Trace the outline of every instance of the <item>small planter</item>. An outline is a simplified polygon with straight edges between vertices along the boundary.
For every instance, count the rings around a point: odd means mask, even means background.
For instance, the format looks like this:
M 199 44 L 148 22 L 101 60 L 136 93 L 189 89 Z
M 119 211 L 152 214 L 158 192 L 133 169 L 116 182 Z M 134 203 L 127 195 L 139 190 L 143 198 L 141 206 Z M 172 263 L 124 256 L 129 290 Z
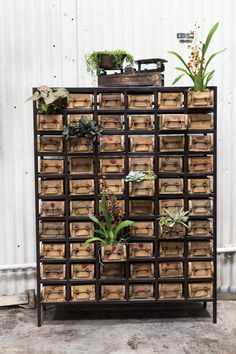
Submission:
M 62 115 L 58 115 L 54 114 L 50 115 L 42 114 L 38 114 L 37 117 L 37 129 L 42 131 L 46 130 L 57 130 L 55 131 L 62 130 L 63 128 L 63 124 Z
M 154 208 L 154 204 L 153 201 L 149 200 L 131 200 L 129 203 L 130 214 L 133 215 L 153 215 Z
M 121 55 L 121 58 L 120 65 L 118 66 L 115 60 L 115 59 L 114 55 L 110 54 L 101 54 L 100 57 L 100 65 L 99 65 L 101 69 L 108 70 L 118 70 L 122 68 L 123 67 L 123 63 L 125 59 L 128 56 L 125 54 Z
M 46 302 L 65 302 L 66 300 L 66 287 L 62 285 L 44 285 L 42 289 L 42 300 Z
M 40 246 L 40 257 L 44 259 L 63 259 L 65 256 L 65 244 L 55 243 L 42 243 Z
M 104 263 L 100 268 L 100 274 L 101 278 L 105 279 L 114 278 L 124 278 L 124 264 L 122 263 Z
M 78 180 L 70 180 L 69 182 L 70 194 L 73 195 L 93 195 L 94 193 L 94 180 L 84 179 L 80 179 Z
M 58 217 L 60 216 L 64 216 L 64 201 L 41 201 L 41 211 L 40 216 L 45 217 L 50 217 L 54 216 Z
M 65 265 L 63 264 L 41 264 L 40 267 L 40 279 L 51 280 L 49 279 L 56 280 L 61 280 L 65 279 Z
M 203 194 L 201 193 L 208 194 L 213 193 L 213 180 L 210 178 L 203 178 L 201 179 L 189 179 L 188 182 L 188 190 L 189 194 Z
M 150 196 L 154 195 L 154 181 L 144 181 L 140 182 L 131 182 L 129 183 L 130 193 L 131 196 Z
M 181 262 L 163 262 L 159 263 L 159 276 L 162 278 L 168 278 L 183 277 L 183 263 Z
M 125 298 L 125 286 L 123 285 L 102 285 L 101 288 L 101 296 L 102 300 L 124 300 Z
M 56 137 L 40 136 L 38 142 L 38 151 L 41 152 L 49 152 L 53 153 L 54 152 L 58 153 L 59 152 L 63 152 L 63 138 L 61 137 Z
M 213 200 L 211 199 L 202 199 L 198 200 L 194 199 L 196 200 L 190 200 L 189 203 L 189 210 L 191 215 L 202 216 L 206 215 L 207 216 L 212 215 L 213 211 Z
M 191 108 L 212 108 L 213 106 L 213 91 L 207 90 L 202 92 L 192 91 L 188 92 L 188 107 Z
M 129 129 L 132 130 L 136 131 L 139 130 L 152 130 L 153 128 L 153 116 L 149 115 L 151 116 L 129 116 Z
M 131 109 L 150 109 L 152 108 L 153 96 L 148 94 L 144 95 L 145 94 L 135 94 L 133 95 L 129 95 L 128 98 L 128 108 Z
M 132 171 L 149 172 L 147 171 L 153 170 L 153 158 L 149 157 L 141 158 L 137 158 L 133 157 L 129 159 L 129 170 Z
M 193 220 L 189 221 L 189 226 L 188 233 L 187 231 L 188 236 L 199 237 L 205 236 L 206 237 L 213 236 L 213 224 L 212 220 Z
M 72 264 L 71 267 L 71 274 L 72 279 L 93 279 L 94 277 L 94 264 L 90 264 L 86 263 L 85 264 L 81 263 L 83 264 Z
M 63 174 L 64 172 L 64 160 L 56 159 L 41 159 L 40 164 L 40 173 L 45 174 Z
M 131 277 L 132 279 L 147 278 L 153 278 L 154 276 L 154 264 L 152 263 L 134 263 L 130 265 L 130 269 Z
M 106 246 L 102 246 L 101 249 L 101 256 L 102 262 L 122 262 L 126 260 L 127 258 L 126 249 L 126 245 L 117 245 L 111 246 L 113 245 L 108 245 Z
M 91 109 L 93 105 L 93 98 L 92 94 L 77 93 L 75 94 L 69 94 L 68 101 L 68 108 L 71 109 Z
M 165 157 L 160 157 L 159 160 L 159 172 L 170 173 L 176 173 L 183 172 L 183 161 L 182 157 L 172 157 L 169 156 Z
M 192 298 L 211 298 L 213 295 L 213 287 L 212 283 L 208 283 L 204 282 L 205 283 L 193 283 L 189 284 L 189 297 Z
M 194 278 L 208 278 L 213 276 L 213 262 L 189 262 L 188 265 L 188 271 L 189 277 Z
M 135 237 L 153 237 L 154 235 L 154 225 L 152 221 L 138 221 L 131 225 L 130 228 L 130 236 Z
M 160 257 L 182 257 L 184 253 L 184 243 L 182 242 L 161 242 L 160 245 Z
M 188 129 L 213 129 L 213 116 L 210 112 L 209 114 L 188 114 Z
M 74 157 L 69 160 L 69 169 L 71 174 L 81 174 L 94 173 L 94 166 L 93 158 L 82 158 Z
M 140 257 L 152 257 L 153 255 L 153 243 L 144 243 L 138 242 L 140 243 L 134 243 L 130 244 L 129 252 L 129 256 L 133 258 Z
M 160 116 L 160 130 L 183 130 L 187 129 L 187 115 L 183 114 L 174 114 L 176 115 L 170 114 L 165 114 Z
M 103 130 L 116 130 L 118 131 L 123 130 L 123 120 L 124 120 L 123 116 L 117 115 L 103 115 L 99 116 L 99 124 Z
M 100 160 L 100 165 L 102 173 L 123 173 L 124 171 L 124 159 L 122 158 L 106 158 Z
M 99 105 L 99 109 L 122 109 L 123 105 L 123 95 L 120 93 L 101 93 L 100 96 Z
M 70 258 L 85 259 L 87 259 L 94 258 L 94 244 L 86 245 L 83 243 L 71 243 L 70 246 Z
M 189 151 L 204 152 L 211 152 L 213 149 L 213 136 L 211 135 L 193 135 L 189 136 Z
M 92 215 L 94 212 L 94 201 L 82 201 L 72 200 L 74 201 L 70 201 L 70 215 L 73 216 L 85 216 Z
M 185 228 L 183 225 L 179 224 L 178 224 L 171 228 L 170 228 L 166 226 L 159 226 L 159 238 L 164 239 L 174 239 L 183 238 L 185 235 Z
M 166 194 L 182 194 L 183 192 L 183 179 L 179 179 L 172 178 L 168 179 L 164 178 L 166 179 L 159 179 L 159 193 Z
M 86 301 L 95 300 L 95 285 L 93 284 L 86 284 L 84 285 L 72 285 L 71 288 L 71 300 L 74 301 Z
M 104 136 L 100 138 L 100 151 L 103 152 L 119 152 L 124 150 L 124 136 L 118 135 L 112 135 L 110 136 Z
M 182 299 L 183 297 L 183 285 L 180 283 L 162 283 L 160 284 L 159 285 L 159 299 L 174 299 L 172 300 Z
M 92 139 L 88 138 L 81 137 L 79 138 L 69 138 L 68 143 L 68 152 L 73 153 L 77 152 L 82 153 L 92 153 L 93 151 L 93 143 Z
M 154 289 L 153 284 L 131 284 L 129 287 L 129 295 L 130 299 L 139 299 L 152 300 L 154 297 Z
M 152 137 L 144 137 L 138 136 L 140 137 L 134 137 L 130 138 L 130 151 L 133 152 L 153 152 L 154 148 L 154 138 Z
M 194 173 L 209 173 L 213 172 L 213 157 L 211 156 L 203 156 L 201 157 L 189 157 L 188 164 L 189 172 Z
M 64 238 L 65 236 L 65 223 L 63 222 L 40 222 L 39 227 L 39 234 L 40 238 Z
M 189 257 L 208 257 L 212 256 L 213 249 L 212 246 L 212 242 L 210 241 L 190 241 L 188 244 L 188 253 Z
M 89 238 L 93 236 L 94 230 L 94 226 L 92 222 L 82 221 L 84 222 L 74 222 L 70 223 L 70 236 L 72 237 L 85 238 Z
M 178 92 L 159 92 L 158 97 L 159 108 L 162 109 L 178 109 L 182 107 L 183 105 L 183 94 Z
M 55 196 L 63 195 L 64 191 L 63 182 L 63 180 L 40 180 L 39 183 L 39 194 L 43 196 L 48 196 L 46 195 L 52 196 L 57 195 Z
M 161 152 L 176 151 L 176 152 L 183 151 L 184 149 L 184 136 L 160 136 L 160 150 Z
M 116 195 L 119 195 L 124 193 L 124 180 L 122 179 L 106 179 L 106 183 L 110 191 Z M 100 182 L 100 190 L 102 190 L 101 181 Z
M 160 215 L 166 215 L 166 213 L 165 209 L 166 209 L 170 212 L 176 212 L 177 209 L 180 209 L 184 207 L 184 200 L 182 199 L 168 199 L 164 200 L 160 200 L 159 202 L 160 208 Z

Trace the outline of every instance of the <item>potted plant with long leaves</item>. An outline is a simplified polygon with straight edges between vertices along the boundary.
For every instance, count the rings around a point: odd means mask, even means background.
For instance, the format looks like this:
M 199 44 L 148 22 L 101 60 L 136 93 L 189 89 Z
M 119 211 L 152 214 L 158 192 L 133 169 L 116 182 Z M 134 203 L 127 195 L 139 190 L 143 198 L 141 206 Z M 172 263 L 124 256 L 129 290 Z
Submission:
M 126 176 L 125 181 L 130 183 L 130 195 L 133 196 L 152 196 L 154 193 L 154 182 L 156 178 L 156 174 L 152 171 L 142 172 L 136 171 L 132 171 Z
M 209 83 L 212 79 L 216 70 L 209 70 L 209 66 L 215 56 L 227 49 L 226 48 L 218 51 L 212 54 L 206 59 L 207 52 L 213 36 L 219 25 L 218 21 L 210 30 L 204 42 L 198 41 L 197 36 L 197 31 L 198 27 L 195 24 L 195 30 L 191 32 L 194 37 L 194 42 L 187 47 L 190 49 L 190 54 L 186 62 L 181 55 L 174 51 L 169 51 L 169 53 L 177 57 L 183 65 L 183 67 L 176 67 L 176 70 L 182 73 L 174 80 L 172 84 L 177 83 L 183 76 L 187 75 L 191 80 L 193 84 L 193 88 L 188 93 L 188 107 L 192 108 L 211 107 L 213 106 L 213 94 L 207 87 Z
M 189 217 L 189 211 L 184 211 L 183 208 L 179 209 L 177 208 L 175 212 L 170 212 L 166 209 L 164 209 L 167 215 L 163 216 L 159 218 L 159 222 L 160 230 L 159 237 L 162 238 L 170 239 L 184 237 L 185 232 L 185 228 L 188 228 L 187 222 Z

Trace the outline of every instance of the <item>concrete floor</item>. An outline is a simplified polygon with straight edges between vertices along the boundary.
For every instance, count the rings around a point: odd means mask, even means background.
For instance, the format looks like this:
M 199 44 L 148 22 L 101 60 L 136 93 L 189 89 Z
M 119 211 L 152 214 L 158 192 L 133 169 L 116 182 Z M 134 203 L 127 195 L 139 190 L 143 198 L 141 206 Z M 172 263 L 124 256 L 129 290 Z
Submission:
M 143 307 L 142 314 L 136 304 L 131 310 L 124 306 L 114 309 L 107 306 L 96 309 L 92 307 L 80 309 L 74 306 L 69 308 L 48 306 L 43 325 L 41 328 L 36 327 L 36 311 L 17 308 L 1 308 L 0 313 L 0 354 L 138 354 L 150 354 L 154 353 L 177 354 L 236 354 L 236 301 L 218 301 L 218 325 L 213 325 L 211 316 L 211 303 L 207 309 L 203 309 L 202 304 L 191 304 L 191 310 L 188 305 L 180 304 L 173 306 L 167 305 L 157 309 L 152 306 Z

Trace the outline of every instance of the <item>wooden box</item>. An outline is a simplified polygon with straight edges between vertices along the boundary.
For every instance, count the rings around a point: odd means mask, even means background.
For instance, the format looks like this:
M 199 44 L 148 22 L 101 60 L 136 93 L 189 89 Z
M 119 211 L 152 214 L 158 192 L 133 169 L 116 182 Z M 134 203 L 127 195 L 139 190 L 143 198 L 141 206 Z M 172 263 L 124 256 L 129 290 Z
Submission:
M 159 263 L 159 276 L 162 278 L 172 278 L 183 277 L 183 263 L 181 262 L 163 262 Z
M 63 222 L 40 222 L 39 225 L 39 236 L 42 238 L 64 238 L 65 236 L 65 223 Z
M 190 135 L 189 138 L 189 151 L 204 152 L 211 152 L 213 149 L 213 136 L 211 135 Z
M 98 117 L 98 121 L 101 128 L 105 130 L 113 130 L 118 131 L 123 130 L 123 127 L 124 117 L 120 115 L 101 115 Z
M 39 194 L 43 196 L 52 195 L 52 196 L 55 195 L 57 196 L 65 194 L 64 193 L 63 180 L 40 180 L 39 183 Z
M 104 263 L 104 264 L 100 266 L 100 277 L 104 279 L 109 278 L 124 278 L 124 264 L 122 263 Z
M 40 114 L 42 115 L 37 115 L 37 129 L 42 131 L 45 130 L 62 130 L 63 128 L 63 124 L 62 115 L 52 114 L 54 115 L 50 115 Z
M 205 156 L 197 157 L 193 156 L 195 157 L 189 157 L 188 164 L 189 172 L 192 173 L 209 173 L 213 172 L 213 156 Z
M 192 220 L 188 222 L 189 229 L 187 230 L 188 236 L 199 237 L 205 236 L 208 237 L 213 235 L 213 224 L 212 220 L 208 220 L 210 219 L 206 220 Z
M 184 136 L 174 136 L 168 135 L 170 136 L 160 136 L 160 151 L 162 152 L 177 151 L 175 152 L 183 151 L 184 149 Z
M 49 302 L 65 302 L 66 300 L 66 287 L 63 285 L 44 285 L 42 288 L 42 301 Z
M 188 114 L 188 129 L 213 129 L 213 115 L 210 113 L 206 113 L 208 114 Z
M 188 193 L 191 194 L 209 194 L 213 193 L 213 180 L 210 178 L 203 178 L 199 179 L 188 179 Z
M 38 151 L 41 152 L 49 152 L 54 153 L 63 152 L 63 138 L 61 137 L 42 136 L 40 136 L 38 140 Z
M 72 285 L 71 288 L 71 301 L 88 301 L 95 300 L 95 285 L 93 284 L 85 284 L 81 285 Z
M 93 195 L 94 193 L 94 180 L 92 179 L 80 179 L 76 180 L 72 179 L 73 180 L 69 180 L 69 186 L 70 194 L 73 195 Z
M 63 259 L 65 256 L 65 244 L 59 243 L 41 243 L 40 246 L 40 257 L 44 259 Z
M 127 256 L 126 253 L 126 245 L 107 245 L 101 247 L 101 256 L 102 262 L 120 262 L 125 261 Z
M 153 284 L 131 284 L 129 287 L 129 295 L 130 299 L 141 299 L 150 300 L 154 298 L 154 288 Z
M 193 91 L 188 92 L 188 107 L 191 108 L 212 108 L 213 106 L 214 101 L 213 98 L 213 91 L 207 90 L 203 92 L 199 92 Z
M 145 158 L 139 157 L 133 157 L 129 159 L 129 170 L 132 171 L 146 172 L 152 170 L 153 170 L 153 158 L 151 157 L 143 157 Z
M 183 238 L 185 235 L 185 229 L 184 225 L 178 224 L 171 228 L 170 228 L 164 225 L 163 226 L 159 225 L 159 238 L 162 239 L 174 239 Z
M 182 107 L 183 103 L 183 94 L 180 92 L 159 92 L 158 95 L 158 99 L 159 109 L 178 109 Z
M 196 199 L 192 200 L 189 200 L 189 207 L 190 215 L 199 216 L 206 216 L 211 215 L 213 212 L 213 200 L 211 199 Z
M 140 242 L 138 243 L 131 243 L 129 246 L 129 256 L 133 258 L 140 257 L 153 257 L 153 243 L 144 243 Z
M 86 221 L 83 221 L 79 222 L 74 222 L 70 223 L 70 236 L 73 237 L 84 238 L 88 238 L 93 237 L 94 231 L 94 225 L 92 222 Z
M 85 116 L 85 114 L 68 114 L 67 116 L 68 120 L 68 124 L 72 124 L 77 123 L 80 121 L 83 116 L 84 116 L 89 120 L 93 120 L 93 115 L 91 114 L 87 114 L 87 112 Z
M 213 252 L 212 243 L 211 241 L 190 241 L 188 244 L 188 253 L 189 257 L 211 257 Z
M 59 217 L 64 216 L 64 201 L 41 201 L 41 211 L 40 216 L 47 217 Z
M 166 215 L 166 213 L 165 209 L 169 211 L 170 212 L 175 212 L 180 209 L 184 207 L 184 200 L 182 199 L 164 199 L 159 201 L 160 215 Z
M 130 274 L 132 279 L 147 278 L 153 278 L 154 276 L 154 264 L 152 263 L 132 263 L 130 266 Z
M 130 195 L 133 196 L 153 196 L 154 194 L 154 181 L 153 181 L 145 180 L 147 181 L 137 182 L 130 182 L 129 185 Z
M 41 264 L 40 267 L 40 279 L 51 280 L 61 280 L 65 279 L 65 264 Z
M 200 283 L 190 283 L 189 286 L 189 297 L 192 298 L 212 298 L 213 294 L 213 287 L 212 283 L 204 282 Z
M 154 95 L 146 94 L 132 94 L 128 95 L 128 108 L 131 109 L 150 109 L 152 108 L 153 96 Z
M 133 152 L 153 152 L 154 148 L 154 138 L 151 136 L 139 136 L 137 137 L 131 137 L 130 140 L 130 151 Z
M 182 194 L 183 192 L 183 179 L 177 178 L 162 178 L 164 179 L 159 179 L 159 193 L 164 194 Z
M 124 159 L 122 158 L 103 158 L 105 159 L 100 159 L 100 166 L 101 172 L 106 174 L 109 173 L 123 173 L 124 171 Z
M 74 201 L 70 201 L 70 215 L 73 216 L 84 216 L 93 215 L 94 213 L 94 201 L 88 200 L 86 201 L 82 200 L 84 201 L 72 200 Z
M 116 195 L 123 194 L 124 192 L 124 180 L 122 179 L 106 179 L 106 183 L 111 193 L 114 193 Z M 101 180 L 100 183 L 100 192 L 102 189 Z
M 153 128 L 153 116 L 149 115 L 145 116 L 141 115 L 137 116 L 135 115 L 133 116 L 129 116 L 129 129 L 132 130 L 136 131 L 139 130 L 152 130 Z
M 71 267 L 71 278 L 74 279 L 93 279 L 94 277 L 94 264 L 84 263 L 80 263 L 78 264 L 72 264 Z
M 150 200 L 130 200 L 129 203 L 130 214 L 133 215 L 144 215 L 148 216 L 149 215 L 153 215 L 154 207 L 154 202 Z
M 106 135 L 101 137 L 100 138 L 100 152 L 119 152 L 124 150 L 124 136 L 120 135 Z
M 92 94 L 88 93 L 70 93 L 68 99 L 68 108 L 71 109 L 91 109 L 93 105 L 93 98 Z
M 68 141 L 68 152 L 73 153 L 79 152 L 80 153 L 92 153 L 93 151 L 93 141 L 91 138 L 79 137 L 74 137 L 76 138 L 70 137 Z
M 86 245 L 83 243 L 71 243 L 70 246 L 70 258 L 83 259 L 87 259 L 94 258 L 94 244 L 90 244 Z
M 122 109 L 123 107 L 123 95 L 120 93 L 101 93 L 100 96 L 99 105 L 99 109 Z
M 153 237 L 154 235 L 154 226 L 153 221 L 138 221 L 136 222 L 130 226 L 130 236 L 133 237 Z
M 71 174 L 87 174 L 94 173 L 93 160 L 93 158 L 88 158 L 72 157 L 69 161 L 69 169 Z
M 102 285 L 101 288 L 101 296 L 102 300 L 124 300 L 125 298 L 125 286 L 123 285 Z
M 183 172 L 183 161 L 182 157 L 173 157 L 168 156 L 164 157 L 160 157 L 159 160 L 159 172 L 168 173 L 179 173 Z
M 183 114 L 163 114 L 165 115 L 160 115 L 160 126 L 159 124 L 160 130 L 183 130 L 187 129 L 187 115 Z
M 180 283 L 162 283 L 160 284 L 159 285 L 159 299 L 166 300 L 170 299 L 171 300 L 175 300 L 182 299 L 183 297 L 183 285 Z
M 184 254 L 184 243 L 182 242 L 160 242 L 160 257 L 182 257 Z
M 188 267 L 188 271 L 189 277 L 194 278 L 208 278 L 213 276 L 213 262 L 210 262 L 205 261 L 201 262 L 189 262 Z
M 63 174 L 64 172 L 64 160 L 54 159 L 41 159 L 40 162 L 40 173 L 45 174 Z

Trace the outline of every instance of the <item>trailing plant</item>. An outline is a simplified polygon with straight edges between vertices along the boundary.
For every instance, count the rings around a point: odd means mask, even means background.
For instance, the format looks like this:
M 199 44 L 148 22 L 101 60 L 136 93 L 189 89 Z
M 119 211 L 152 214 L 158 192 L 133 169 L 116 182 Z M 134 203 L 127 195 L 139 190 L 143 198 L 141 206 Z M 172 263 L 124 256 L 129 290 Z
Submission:
M 216 70 L 208 71 L 209 64 L 210 64 L 214 57 L 225 50 L 226 48 L 222 50 L 216 52 L 210 55 L 208 59 L 206 59 L 206 54 L 210 44 L 213 36 L 219 25 L 218 21 L 210 30 L 204 43 L 197 40 L 197 29 L 200 28 L 195 25 L 195 29 L 190 33 L 194 35 L 195 41 L 187 47 L 190 49 L 190 53 L 187 63 L 177 52 L 173 51 L 169 51 L 170 54 L 172 54 L 178 58 L 185 67 L 176 67 L 175 69 L 181 72 L 183 72 L 173 81 L 172 85 L 176 83 L 185 75 L 189 76 L 193 83 L 193 87 L 194 91 L 203 92 L 206 88 L 208 84 L 213 77 Z
M 164 209 L 167 214 L 168 215 L 159 218 L 159 223 L 161 226 L 165 226 L 169 228 L 173 228 L 175 226 L 179 224 L 184 226 L 188 228 L 188 226 L 186 223 L 188 220 L 189 216 L 189 211 L 184 211 L 182 207 L 181 209 L 176 209 L 176 211 L 174 212 L 170 212 L 166 209 Z
M 97 137 L 101 136 L 103 133 L 103 129 L 99 126 L 97 125 L 95 121 L 91 120 L 89 120 L 86 116 L 82 116 L 80 120 L 77 122 L 67 125 L 64 126 L 62 134 L 65 139 L 67 139 L 71 136 L 80 137 L 85 137 L 93 139 L 93 141 L 95 141 Z
M 132 171 L 125 177 L 125 181 L 128 182 L 134 182 L 138 183 L 147 180 L 152 181 L 150 180 L 155 180 L 157 176 L 156 175 L 153 171 L 143 172 L 136 171 Z
M 102 51 L 95 51 L 85 56 L 86 61 L 87 71 L 92 75 L 98 75 L 99 73 L 99 69 L 101 69 L 101 56 L 105 54 L 110 55 L 113 57 L 114 62 L 116 66 L 116 68 L 121 69 L 122 67 L 123 62 L 124 58 L 125 60 L 128 65 L 132 65 L 134 63 L 134 59 L 132 55 L 126 51 L 117 49 L 118 50 L 110 51 L 106 50 Z
M 47 86 L 42 86 L 37 88 L 33 95 L 29 97 L 26 101 L 32 100 L 33 101 L 37 101 L 37 109 L 38 113 L 43 114 L 56 113 L 60 111 L 66 107 L 67 101 L 67 97 L 69 94 L 68 90 L 64 88 L 51 88 Z

